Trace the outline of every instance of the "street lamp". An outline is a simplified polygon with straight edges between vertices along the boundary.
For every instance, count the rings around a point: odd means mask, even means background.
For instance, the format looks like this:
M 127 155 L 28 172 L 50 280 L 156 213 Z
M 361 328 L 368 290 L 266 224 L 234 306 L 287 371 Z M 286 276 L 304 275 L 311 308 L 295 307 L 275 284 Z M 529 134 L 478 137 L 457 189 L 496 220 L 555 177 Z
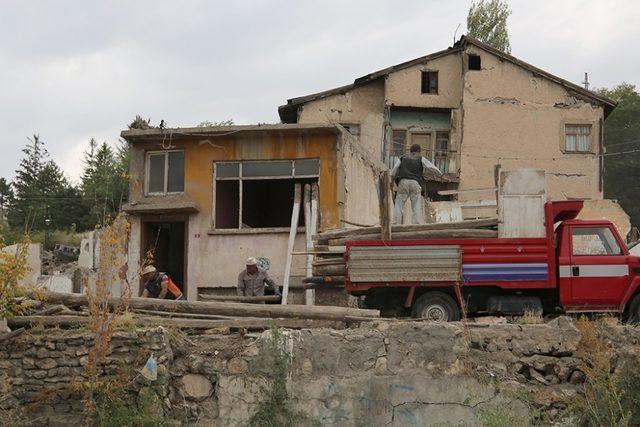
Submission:
M 44 221 L 45 223 L 45 227 L 44 246 L 44 250 L 47 250 L 47 246 L 49 229 L 51 221 L 49 217 L 47 216 Z

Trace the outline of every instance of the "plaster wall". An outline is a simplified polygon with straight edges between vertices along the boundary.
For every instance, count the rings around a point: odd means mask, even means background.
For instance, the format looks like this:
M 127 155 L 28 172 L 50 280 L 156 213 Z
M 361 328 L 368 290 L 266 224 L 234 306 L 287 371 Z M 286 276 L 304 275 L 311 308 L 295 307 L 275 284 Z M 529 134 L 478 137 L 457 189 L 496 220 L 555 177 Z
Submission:
M 385 88 L 385 98 L 387 105 L 429 108 L 457 108 L 461 105 L 462 93 L 461 77 L 462 73 L 461 57 L 457 54 L 450 54 L 442 57 L 427 61 L 426 63 L 413 66 L 391 73 L 387 76 Z M 438 94 L 421 94 L 421 75 L 422 71 L 438 71 Z
M 334 95 L 306 103 L 300 109 L 298 123 L 325 123 L 360 124 L 360 143 L 377 159 L 382 159 L 382 146 L 384 122 L 384 81 L 381 79 L 363 86 L 357 87 L 343 94 Z
M 41 257 L 41 245 L 38 243 L 30 243 L 26 249 L 26 260 L 28 271 L 22 279 L 18 281 L 19 285 L 25 287 L 31 287 L 36 285 L 38 279 L 41 274 L 42 270 L 41 266 L 42 262 Z M 3 252 L 12 256 L 16 256 L 21 249 L 22 244 L 16 244 L 8 246 L 1 249 Z
M 502 169 L 533 168 L 546 170 L 547 192 L 550 200 L 573 198 L 602 199 L 602 193 L 599 187 L 599 148 L 600 120 L 603 116 L 603 109 L 575 98 L 559 85 L 474 47 L 469 47 L 466 52 L 481 55 L 482 70 L 468 70 L 464 76 L 463 111 L 463 132 L 461 148 L 460 185 L 461 190 L 491 187 L 495 184 L 495 165 L 499 164 Z M 586 154 L 564 153 L 564 124 L 591 124 L 591 152 Z M 461 193 L 459 199 L 464 201 L 468 197 Z

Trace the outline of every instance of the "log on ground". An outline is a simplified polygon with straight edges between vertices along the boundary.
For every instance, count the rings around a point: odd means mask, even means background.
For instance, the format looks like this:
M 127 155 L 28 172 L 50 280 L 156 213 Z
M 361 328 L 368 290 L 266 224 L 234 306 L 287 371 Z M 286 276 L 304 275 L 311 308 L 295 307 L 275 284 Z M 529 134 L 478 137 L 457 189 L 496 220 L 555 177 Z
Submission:
M 198 293 L 199 300 L 208 301 L 217 301 L 232 302 L 251 303 L 274 302 L 280 301 L 281 297 L 276 295 L 254 296 L 247 296 L 225 295 L 214 295 Z
M 159 326 L 192 329 L 238 328 L 262 330 L 275 327 L 299 329 L 314 328 L 331 328 L 340 329 L 345 327 L 345 321 L 302 319 L 287 319 L 283 318 L 267 319 L 262 318 L 240 319 L 242 318 L 215 320 L 155 317 L 135 317 L 129 321 L 138 326 Z M 7 322 L 11 327 L 26 327 L 39 325 L 46 326 L 60 326 L 65 327 L 86 325 L 90 322 L 89 318 L 59 315 L 51 316 L 16 316 Z
M 128 306 L 132 309 L 142 309 L 166 311 L 235 316 L 240 317 L 293 318 L 309 319 L 342 320 L 348 316 L 359 316 L 376 318 L 380 317 L 380 312 L 376 310 L 344 307 L 289 305 L 285 306 L 280 305 L 262 304 L 229 303 L 225 302 L 183 301 L 166 300 L 131 297 Z M 87 296 L 79 294 L 68 294 L 52 292 L 47 292 L 44 297 L 51 303 L 60 303 L 70 306 L 78 306 L 87 305 Z M 117 306 L 123 302 L 118 298 L 110 298 L 105 302 L 112 307 Z
M 333 265 L 315 266 L 312 268 L 313 276 L 344 276 L 346 273 L 346 264 L 341 264 L 339 265 Z

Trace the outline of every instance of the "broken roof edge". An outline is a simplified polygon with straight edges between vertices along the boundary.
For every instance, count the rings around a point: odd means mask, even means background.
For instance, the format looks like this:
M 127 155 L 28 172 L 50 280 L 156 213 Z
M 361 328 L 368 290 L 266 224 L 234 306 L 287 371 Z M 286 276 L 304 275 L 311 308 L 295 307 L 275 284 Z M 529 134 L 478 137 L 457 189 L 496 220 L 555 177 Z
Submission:
M 605 112 L 606 115 L 617 106 L 616 102 L 610 99 L 534 66 L 511 55 L 501 51 L 477 39 L 463 34 L 452 47 L 391 66 L 355 79 L 353 83 L 308 95 L 288 99 L 286 104 L 279 106 L 278 110 L 281 120 L 285 123 L 295 123 L 297 119 L 297 107 L 303 104 L 330 96 L 345 93 L 355 88 L 372 82 L 389 74 L 421 63 L 464 50 L 464 45 L 468 43 L 530 71 L 556 83 L 568 89 L 577 92 L 582 95 L 600 102 L 609 107 Z
M 210 136 L 214 135 L 223 136 L 254 132 L 299 131 L 330 131 L 337 134 L 342 131 L 335 124 L 314 124 L 282 123 L 280 124 L 233 125 L 228 126 L 167 128 L 133 129 L 121 131 L 120 136 L 130 142 L 135 139 L 142 138 L 164 137 L 168 135 L 175 136 Z
M 607 105 L 612 109 L 616 107 L 618 103 L 613 100 L 553 74 L 543 70 L 513 56 L 489 45 L 479 40 L 463 34 L 456 44 L 462 47 L 467 43 L 475 46 L 492 54 L 530 71 L 556 83 L 568 89 L 570 89 L 583 95 Z

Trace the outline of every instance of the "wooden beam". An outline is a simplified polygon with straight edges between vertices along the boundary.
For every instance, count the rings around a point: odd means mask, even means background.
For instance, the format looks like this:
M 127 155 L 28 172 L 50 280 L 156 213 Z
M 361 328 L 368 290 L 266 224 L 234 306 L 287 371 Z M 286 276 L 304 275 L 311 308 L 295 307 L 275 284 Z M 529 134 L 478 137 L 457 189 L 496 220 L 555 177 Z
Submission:
M 391 240 L 392 229 L 391 224 L 392 217 L 391 188 L 391 184 L 390 171 L 386 170 L 381 173 L 379 179 L 379 211 L 380 233 L 380 239 L 384 241 Z
M 318 226 L 318 221 L 319 187 L 317 182 L 311 185 L 310 212 L 311 217 L 310 226 L 310 232 L 307 238 L 307 250 L 314 250 L 314 245 L 311 237 L 317 232 Z M 315 305 L 315 289 L 307 289 L 305 292 L 305 305 Z M 314 256 L 310 253 L 306 259 L 309 264 L 309 260 L 313 261 Z M 307 268 L 307 277 L 311 277 L 313 273 Z
M 294 247 L 296 234 L 298 223 L 301 198 L 301 184 L 296 183 L 294 187 L 294 200 L 292 212 L 290 230 L 286 257 L 281 304 L 286 305 L 287 303 L 291 270 L 292 254 Z
M 468 194 L 486 192 L 493 192 L 497 191 L 497 187 L 492 187 L 488 188 L 475 189 L 465 190 L 441 190 L 437 192 L 440 195 L 447 195 Z
M 300 329 L 307 328 L 331 328 L 340 329 L 345 327 L 345 321 L 337 321 L 302 319 L 246 319 L 240 318 L 215 320 L 155 317 L 135 317 L 130 321 L 138 326 L 158 326 L 197 329 L 230 328 L 254 329 L 261 330 L 276 327 Z M 74 316 L 55 315 L 53 316 L 15 316 L 7 322 L 12 326 L 28 327 L 37 325 L 48 326 L 81 326 L 89 324 L 90 318 Z
M 393 236 L 395 241 L 396 240 L 437 239 L 464 238 L 494 238 L 498 236 L 498 232 L 495 230 L 483 229 L 453 229 L 451 230 L 436 230 L 404 232 L 394 232 Z M 376 234 L 365 234 L 367 235 L 348 236 L 350 237 L 329 240 L 331 242 L 337 244 L 343 244 L 349 241 L 376 240 L 380 240 L 380 235 Z
M 217 302 L 164 300 L 158 299 L 133 297 L 128 300 L 129 309 L 141 309 L 219 315 L 225 315 L 237 317 L 286 318 L 300 318 L 334 320 L 341 320 L 346 316 L 360 316 L 377 318 L 381 315 L 378 310 L 360 309 L 345 307 L 290 305 L 286 306 L 270 304 L 252 304 Z M 87 305 L 87 296 L 80 294 L 70 294 L 51 292 L 45 292 L 43 297 L 51 303 L 60 303 L 70 307 Z M 106 302 L 111 307 L 118 306 L 122 302 L 120 298 L 109 298 Z
M 253 296 L 246 296 L 224 295 L 210 295 L 198 293 L 199 300 L 208 301 L 221 301 L 228 302 L 251 303 L 274 302 L 280 302 L 281 297 L 277 295 Z
M 456 222 L 442 223 L 419 224 L 403 225 L 392 225 L 392 232 L 420 231 L 437 230 L 462 229 L 487 228 L 496 227 L 498 224 L 498 218 L 486 218 L 488 219 L 468 220 Z M 380 227 L 368 227 L 364 228 L 357 228 L 333 230 L 314 235 L 314 239 L 317 241 L 327 242 L 331 239 L 352 236 L 368 234 L 380 234 Z

